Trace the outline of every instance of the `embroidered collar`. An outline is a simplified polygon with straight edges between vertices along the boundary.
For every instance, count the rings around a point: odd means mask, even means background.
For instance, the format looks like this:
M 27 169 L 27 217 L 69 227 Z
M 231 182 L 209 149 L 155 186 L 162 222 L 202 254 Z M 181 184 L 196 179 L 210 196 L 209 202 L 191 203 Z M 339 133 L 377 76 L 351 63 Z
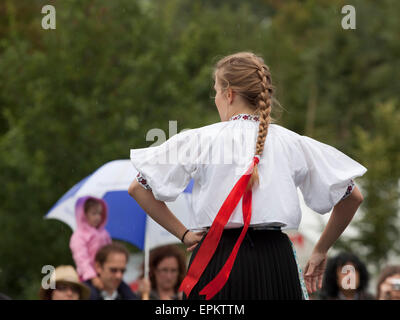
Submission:
M 246 114 L 239 114 L 232 116 L 229 120 L 229 121 L 234 120 L 244 120 L 259 121 L 259 117 L 258 115 Z

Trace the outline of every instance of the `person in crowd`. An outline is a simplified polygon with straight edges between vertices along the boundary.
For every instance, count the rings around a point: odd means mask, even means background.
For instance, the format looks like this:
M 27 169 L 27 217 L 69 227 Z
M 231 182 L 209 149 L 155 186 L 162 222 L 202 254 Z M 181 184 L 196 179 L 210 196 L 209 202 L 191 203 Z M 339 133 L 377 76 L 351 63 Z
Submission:
M 143 277 L 143 273 L 138 284 L 138 295 L 148 294 L 150 300 L 178 300 L 182 299 L 182 295 L 178 291 L 180 284 L 184 278 L 186 273 L 186 261 L 184 253 L 177 245 L 167 245 L 158 247 L 150 251 L 149 266 L 149 279 Z
M 61 265 L 56 268 L 50 277 L 50 288 L 45 289 L 42 284 L 39 293 L 39 298 L 42 300 L 87 300 L 90 295 L 90 291 L 89 287 L 80 281 L 77 273 L 74 267 L 69 265 Z M 56 288 L 51 288 L 53 284 Z
M 324 274 L 323 282 L 320 294 L 320 299 L 325 300 L 370 300 L 374 299 L 373 295 L 367 292 L 367 289 L 369 281 L 369 275 L 365 264 L 354 254 L 346 252 L 342 252 L 328 260 L 326 270 Z
M 400 265 L 389 265 L 382 270 L 378 279 L 377 286 L 377 300 L 400 300 Z
M 251 299 L 266 300 L 270 299 L 291 300 L 308 299 L 307 291 L 311 293 L 321 287 L 329 249 L 347 227 L 363 200 L 362 195 L 353 180 L 367 172 L 366 168 L 335 148 L 276 124 L 272 116 L 274 105 L 274 89 L 270 70 L 261 57 L 251 52 L 239 52 L 225 57 L 217 62 L 213 71 L 216 107 L 221 121 L 212 124 L 178 133 L 159 146 L 131 150 L 131 161 L 138 173 L 128 189 L 129 193 L 150 217 L 183 242 L 192 253 L 187 273 L 181 284 L 184 299 L 208 300 Z M 298 197 L 297 186 L 301 191 L 307 206 L 321 214 L 332 211 L 330 220 L 313 250 L 304 270 L 304 280 L 291 243 L 282 228 L 298 229 L 301 219 L 301 210 Z M 193 219 L 202 231 L 190 230 L 173 214 L 165 202 L 175 200 L 194 179 L 192 194 Z
M 112 242 L 110 235 L 105 228 L 108 216 L 108 211 L 106 203 L 101 199 L 89 196 L 85 196 L 78 199 L 75 206 L 76 223 L 77 227 L 70 240 L 70 247 L 77 269 L 81 281 L 93 280 L 90 282 L 100 290 L 103 289 L 103 285 L 96 273 L 94 263 L 94 259 L 97 251 L 102 247 Z
M 98 277 L 103 285 L 103 289 L 100 289 L 94 285 L 93 280 L 90 279 L 85 282 L 89 287 L 91 289 L 90 300 L 136 300 L 137 296 L 132 291 L 128 285 L 123 280 L 123 276 L 126 270 L 127 263 L 129 258 L 129 253 L 125 246 L 119 243 L 114 242 L 103 247 L 96 253 L 95 260 L 95 269 Z

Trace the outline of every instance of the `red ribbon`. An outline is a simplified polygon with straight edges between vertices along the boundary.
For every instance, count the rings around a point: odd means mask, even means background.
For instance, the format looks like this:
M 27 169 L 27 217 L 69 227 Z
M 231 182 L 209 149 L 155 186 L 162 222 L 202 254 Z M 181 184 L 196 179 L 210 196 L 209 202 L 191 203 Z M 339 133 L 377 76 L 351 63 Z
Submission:
M 238 239 L 228 259 L 216 277 L 205 287 L 198 293 L 202 295 L 206 295 L 206 300 L 212 299 L 223 287 L 228 279 L 241 244 L 249 226 L 251 218 L 251 213 L 252 191 L 246 189 L 251 176 L 252 171 L 254 167 L 259 161 L 259 157 L 255 156 L 248 170 L 239 180 L 235 185 L 221 207 L 194 259 L 188 271 L 186 276 L 182 282 L 179 291 L 183 291 L 188 298 L 190 293 L 199 280 L 201 276 L 216 250 L 224 229 L 233 211 L 242 197 L 243 196 L 242 206 L 244 226 Z

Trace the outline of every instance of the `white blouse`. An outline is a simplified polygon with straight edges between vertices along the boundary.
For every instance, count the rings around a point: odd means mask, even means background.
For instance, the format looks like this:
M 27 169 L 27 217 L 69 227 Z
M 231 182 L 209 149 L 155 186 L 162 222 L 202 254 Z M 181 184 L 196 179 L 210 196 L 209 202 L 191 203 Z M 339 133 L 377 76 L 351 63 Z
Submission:
M 159 146 L 131 150 L 131 161 L 139 173 L 138 179 L 144 187 L 151 189 L 156 199 L 163 201 L 174 201 L 184 190 L 193 177 L 192 204 L 196 228 L 210 227 L 222 204 L 240 177 L 248 168 L 254 155 L 259 122 L 257 116 L 241 114 L 233 117 L 228 121 L 220 122 L 211 125 L 185 131 L 175 135 Z M 351 192 L 354 178 L 361 176 L 367 171 L 365 167 L 333 147 L 315 140 L 306 136 L 302 136 L 277 124 L 270 124 L 263 153 L 258 166 L 259 184 L 253 188 L 251 225 L 267 225 L 280 226 L 284 229 L 297 229 L 301 220 L 301 212 L 297 189 L 300 188 L 307 206 L 321 214 L 327 213 L 343 198 Z M 241 199 L 228 222 L 227 228 L 243 226 L 242 207 Z

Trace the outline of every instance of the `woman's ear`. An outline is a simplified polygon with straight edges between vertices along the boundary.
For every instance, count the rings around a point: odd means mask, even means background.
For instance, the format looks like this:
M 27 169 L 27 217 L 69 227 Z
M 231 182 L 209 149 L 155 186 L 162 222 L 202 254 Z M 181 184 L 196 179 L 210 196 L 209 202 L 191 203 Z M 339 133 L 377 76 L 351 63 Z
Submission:
M 234 93 L 232 89 L 230 88 L 229 87 L 226 91 L 226 93 L 227 99 L 229 104 L 232 104 L 234 97 Z

